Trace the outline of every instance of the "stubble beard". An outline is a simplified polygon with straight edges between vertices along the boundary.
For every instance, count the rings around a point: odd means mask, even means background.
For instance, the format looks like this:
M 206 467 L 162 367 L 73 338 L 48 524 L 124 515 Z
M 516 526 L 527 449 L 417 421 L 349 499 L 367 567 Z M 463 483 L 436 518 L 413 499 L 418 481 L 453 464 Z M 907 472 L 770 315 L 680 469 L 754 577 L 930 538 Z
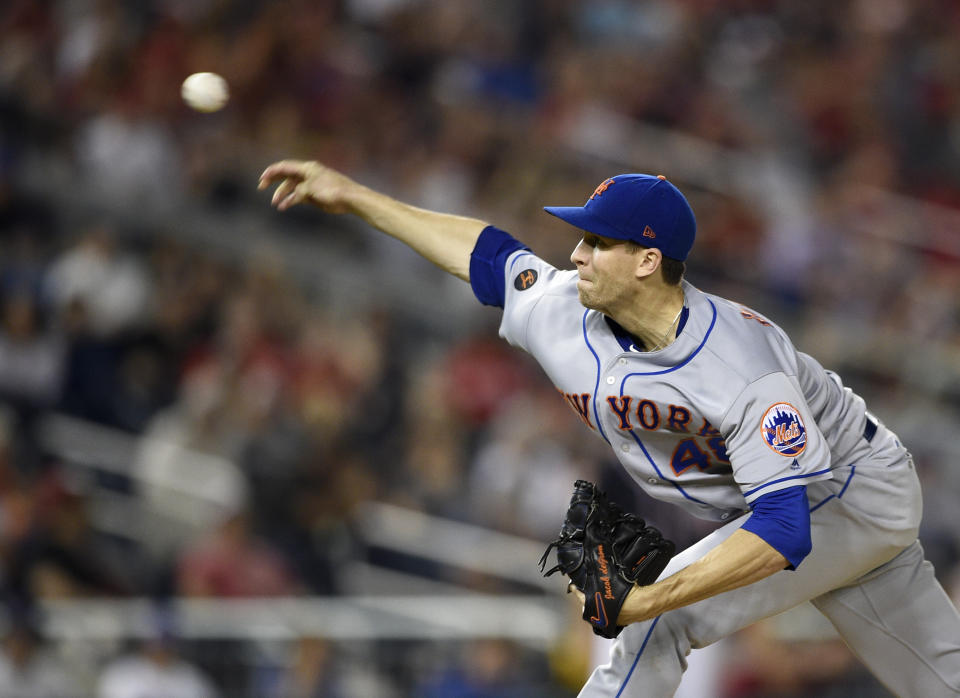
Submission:
M 590 293 L 590 291 L 584 289 L 578 285 L 578 298 L 580 303 L 586 308 L 592 310 L 598 310 L 602 312 L 602 308 L 600 308 L 597 302 L 595 294 Z

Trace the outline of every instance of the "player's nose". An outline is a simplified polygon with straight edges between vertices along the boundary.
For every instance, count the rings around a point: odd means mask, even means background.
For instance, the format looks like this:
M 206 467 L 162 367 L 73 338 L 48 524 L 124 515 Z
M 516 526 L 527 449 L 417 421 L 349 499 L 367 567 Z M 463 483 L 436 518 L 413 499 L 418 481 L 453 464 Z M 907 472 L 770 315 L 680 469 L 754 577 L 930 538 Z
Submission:
M 574 249 L 570 257 L 571 262 L 575 264 L 577 267 L 584 266 L 587 262 L 589 257 L 586 252 L 586 246 L 583 240 L 581 239 Z

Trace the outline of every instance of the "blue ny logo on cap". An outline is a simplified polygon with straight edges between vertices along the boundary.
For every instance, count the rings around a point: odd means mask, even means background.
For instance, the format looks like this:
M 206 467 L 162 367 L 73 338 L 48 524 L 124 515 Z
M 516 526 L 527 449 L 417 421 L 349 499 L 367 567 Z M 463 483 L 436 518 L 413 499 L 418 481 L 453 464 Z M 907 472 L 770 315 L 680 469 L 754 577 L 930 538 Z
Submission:
M 694 241 L 696 230 L 696 221 L 692 209 L 683 194 L 662 175 L 632 174 L 622 174 L 609 178 L 600 184 L 582 207 L 544 207 L 545 211 L 581 229 L 600 236 L 631 241 L 643 246 L 660 249 L 664 256 L 681 261 L 685 260 Z

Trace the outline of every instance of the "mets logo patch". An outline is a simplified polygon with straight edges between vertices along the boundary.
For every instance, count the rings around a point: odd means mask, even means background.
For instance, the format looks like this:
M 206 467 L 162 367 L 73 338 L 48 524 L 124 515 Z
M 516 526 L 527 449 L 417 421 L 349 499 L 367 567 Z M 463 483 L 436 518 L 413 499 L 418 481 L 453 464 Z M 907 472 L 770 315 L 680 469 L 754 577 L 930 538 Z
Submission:
M 788 403 L 780 402 L 769 407 L 763 417 L 761 424 L 761 433 L 767 445 L 778 454 L 788 457 L 795 457 L 804 451 L 806 443 L 806 430 L 799 411 Z
M 536 283 L 538 276 L 537 271 L 533 269 L 528 269 L 521 272 L 515 277 L 514 284 L 515 288 L 521 291 L 529 288 Z

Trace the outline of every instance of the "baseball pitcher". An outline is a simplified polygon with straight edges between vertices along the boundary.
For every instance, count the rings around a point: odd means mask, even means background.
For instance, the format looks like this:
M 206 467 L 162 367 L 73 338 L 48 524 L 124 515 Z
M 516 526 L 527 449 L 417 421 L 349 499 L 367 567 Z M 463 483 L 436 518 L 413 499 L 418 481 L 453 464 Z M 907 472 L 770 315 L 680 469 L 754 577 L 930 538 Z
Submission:
M 578 481 L 556 547 L 557 569 L 567 575 L 584 599 L 584 617 L 597 634 L 613 638 L 609 662 L 595 670 L 580 695 L 657 698 L 675 693 L 690 649 L 704 647 L 758 620 L 809 601 L 832 622 L 854 653 L 894 694 L 919 698 L 960 695 L 960 615 L 936 580 L 917 538 L 922 497 L 912 458 L 896 436 L 866 410 L 863 400 L 809 355 L 799 352 L 777 324 L 740 304 L 699 290 L 684 279 L 684 262 L 695 239 L 696 218 L 682 193 L 661 175 L 621 174 L 601 182 L 583 205 L 545 209 L 580 230 L 569 271 L 552 267 L 507 233 L 479 220 L 418 209 L 377 193 L 316 162 L 282 161 L 265 168 L 259 188 L 277 184 L 272 203 L 281 210 L 309 202 L 329 212 L 355 214 L 470 284 L 480 302 L 503 308 L 500 336 L 531 354 L 578 412 L 586 428 L 610 447 L 637 484 L 652 496 L 675 503 L 696 516 L 726 523 L 698 543 L 673 557 L 672 545 L 638 518 L 611 507 L 589 482 Z

